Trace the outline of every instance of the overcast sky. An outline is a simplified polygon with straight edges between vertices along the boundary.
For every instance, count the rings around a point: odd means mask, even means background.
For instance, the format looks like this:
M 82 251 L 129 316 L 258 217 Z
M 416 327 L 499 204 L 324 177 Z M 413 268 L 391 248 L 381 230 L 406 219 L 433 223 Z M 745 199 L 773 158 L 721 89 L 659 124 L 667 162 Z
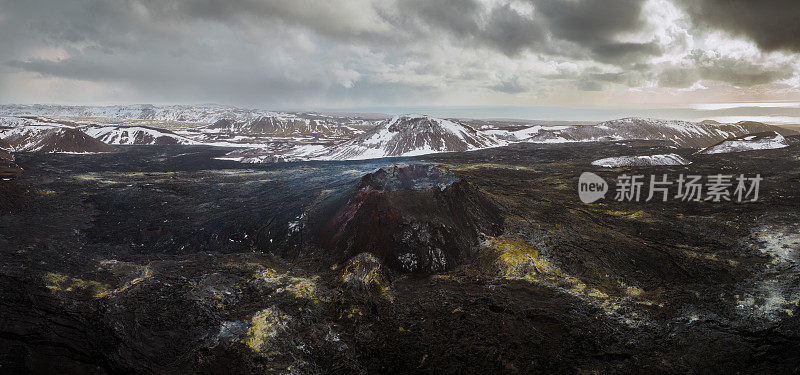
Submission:
M 628 107 L 744 101 L 800 101 L 800 0 L 264 0 L 0 0 L 0 103 L 122 104 L 127 103 L 215 103 L 264 108 L 323 108 L 379 106 L 566 105 L 571 106 Z

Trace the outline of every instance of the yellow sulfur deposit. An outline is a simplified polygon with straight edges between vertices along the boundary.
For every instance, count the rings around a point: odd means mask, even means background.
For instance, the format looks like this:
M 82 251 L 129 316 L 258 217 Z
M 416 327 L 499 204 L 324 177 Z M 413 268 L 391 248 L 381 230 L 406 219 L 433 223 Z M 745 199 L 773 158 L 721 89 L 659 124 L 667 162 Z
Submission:
M 297 298 L 307 299 L 315 303 L 321 301 L 328 302 L 327 298 L 319 292 L 317 284 L 318 276 L 310 278 L 291 276 L 288 274 L 280 274 L 272 268 L 266 268 L 256 274 L 256 279 L 261 280 L 269 284 L 278 287 L 274 290 L 278 293 L 286 292 Z
M 57 273 L 48 273 L 44 278 L 46 283 L 46 287 L 52 291 L 57 292 L 87 291 L 95 297 L 102 297 L 109 294 L 112 290 L 109 285 L 90 280 L 85 280 L 71 277 Z
M 607 210 L 605 213 L 610 215 L 627 218 L 630 219 L 640 219 L 649 216 L 649 214 L 644 211 L 639 210 L 634 212 L 616 211 Z
M 498 261 L 504 272 L 504 277 L 515 278 L 526 278 L 538 274 L 550 274 L 556 272 L 560 273 L 556 266 L 541 257 L 538 250 L 524 242 L 520 240 L 500 238 L 496 238 L 492 240 L 492 247 L 498 251 Z
M 86 291 L 91 294 L 94 298 L 101 298 L 123 292 L 135 285 L 153 276 L 152 270 L 146 266 L 135 266 L 141 269 L 141 274 L 137 277 L 115 288 L 108 284 L 90 280 L 86 280 L 57 273 L 48 273 L 44 278 L 47 288 L 54 292 L 71 292 Z
M 316 284 L 309 279 L 302 279 L 284 288 L 287 291 L 293 294 L 297 298 L 314 299 L 316 292 Z
M 352 258 L 347 264 L 341 275 L 341 281 L 346 284 L 358 284 L 369 287 L 382 294 L 386 292 L 389 286 L 390 281 L 385 272 L 379 259 L 370 253 L 360 253 Z
M 270 307 L 260 311 L 253 315 L 250 321 L 250 326 L 243 341 L 249 347 L 254 351 L 260 353 L 269 348 L 269 344 L 271 339 L 277 336 L 277 334 L 285 329 L 289 318 L 278 310 Z
M 650 301 L 639 301 L 645 293 L 643 289 L 633 286 L 625 286 L 625 297 L 612 297 L 597 288 L 591 287 L 579 279 L 566 273 L 543 256 L 538 249 L 519 239 L 498 237 L 490 238 L 489 247 L 496 252 L 496 264 L 502 277 L 509 279 L 519 279 L 558 289 L 573 295 L 584 298 L 592 304 L 604 310 L 607 315 L 617 316 L 623 306 L 623 302 L 635 298 L 639 303 L 650 304 Z M 635 320 L 628 319 L 631 326 L 636 324 Z

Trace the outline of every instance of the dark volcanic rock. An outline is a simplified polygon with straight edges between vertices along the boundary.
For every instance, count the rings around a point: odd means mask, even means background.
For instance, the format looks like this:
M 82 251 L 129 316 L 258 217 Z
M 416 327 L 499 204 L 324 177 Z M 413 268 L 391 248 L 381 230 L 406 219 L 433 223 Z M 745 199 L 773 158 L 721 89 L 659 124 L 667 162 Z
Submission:
M 11 160 L 0 157 L 0 180 L 8 180 L 16 178 L 22 172 L 22 168 L 15 163 Z
M 0 214 L 3 214 L 13 212 L 21 208 L 24 204 L 25 192 L 14 184 L 0 178 Z M 0 172 L 2 172 L 2 168 L 0 168 Z
M 10 151 L 10 145 L 1 139 L 0 140 L 0 180 L 12 179 L 18 176 L 21 171 L 21 168 L 13 162 L 14 158 Z
M 650 141 L 570 144 L 520 144 L 502 148 L 425 156 L 427 163 L 447 164 L 447 170 L 426 166 L 378 169 L 389 161 L 247 165 L 217 160 L 226 150 L 201 146 L 132 146 L 101 155 L 17 154 L 17 161 L 27 170 L 13 183 L 0 181 L 0 373 L 116 374 L 417 373 L 547 374 L 598 373 L 796 373 L 800 357 L 800 143 L 765 152 L 691 156 L 692 166 L 638 166 L 635 174 L 671 174 L 761 173 L 763 177 L 759 202 L 602 202 L 582 204 L 574 189 L 581 171 L 592 170 L 609 182 L 622 171 L 588 167 L 599 156 L 675 154 L 687 156 L 696 150 L 668 148 Z M 453 237 L 461 232 L 469 245 L 486 233 L 475 256 L 453 270 L 426 277 L 397 277 L 387 256 L 404 254 L 418 243 L 402 238 L 403 224 L 389 225 L 389 213 Z M 325 227 L 342 232 L 328 251 L 305 243 Z M 502 234 L 484 230 L 496 223 L 495 210 L 503 214 Z M 441 243 L 433 237 L 424 246 Z
M 0 160 L 9 160 L 7 161 L 13 160 L 13 155 L 8 151 L 4 149 L 0 148 Z
M 393 166 L 380 169 L 363 177 L 355 187 L 318 212 L 318 216 L 312 221 L 317 226 L 315 236 L 320 245 L 333 253 L 337 260 L 345 260 L 359 253 L 366 252 L 375 254 L 390 268 L 404 273 L 425 274 L 451 269 L 472 255 L 472 249 L 478 242 L 482 234 L 495 235 L 502 229 L 502 218 L 497 207 L 480 192 L 450 172 L 440 167 L 416 164 L 403 167 Z
M 11 150 L 11 145 L 6 141 L 2 139 L 0 139 L 0 159 L 11 160 L 13 160 L 13 157 L 10 150 Z

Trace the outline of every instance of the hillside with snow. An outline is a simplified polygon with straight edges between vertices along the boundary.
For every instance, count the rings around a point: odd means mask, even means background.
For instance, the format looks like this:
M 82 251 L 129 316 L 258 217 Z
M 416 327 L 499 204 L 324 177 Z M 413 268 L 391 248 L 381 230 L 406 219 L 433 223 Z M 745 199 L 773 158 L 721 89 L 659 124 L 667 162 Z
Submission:
M 556 129 L 539 128 L 535 131 L 523 130 L 522 134 L 530 134 L 521 141 L 547 143 L 558 142 L 613 141 L 630 140 L 660 140 L 672 142 L 678 147 L 700 148 L 707 147 L 728 138 L 754 133 L 778 129 L 773 126 L 755 122 L 750 122 L 734 124 L 725 124 L 701 122 L 702 123 L 673 120 L 664 120 L 637 118 L 625 118 L 603 122 L 596 125 L 573 126 Z
M 727 139 L 718 143 L 699 152 L 702 154 L 713 154 L 739 152 L 758 150 L 763 150 L 784 148 L 789 146 L 788 140 L 780 134 L 773 131 L 757 133 Z
M 306 160 L 358 160 L 389 157 L 414 156 L 442 152 L 461 152 L 505 145 L 509 143 L 459 122 L 422 115 L 402 115 L 380 122 L 376 127 L 347 141 L 336 144 L 315 143 L 288 149 L 275 150 L 257 148 L 233 152 L 227 155 L 226 159 L 252 163 Z
M 291 113 L 213 105 L 177 105 L 167 106 L 145 105 L 97 106 L 31 105 L 0 105 L 0 115 L 8 126 L 25 126 L 32 120 L 48 123 L 73 126 L 109 144 L 202 144 L 227 147 L 255 147 L 279 141 L 300 144 L 315 142 L 337 143 L 348 140 L 375 126 L 377 116 L 371 115 L 364 118 L 354 115 L 347 115 L 312 113 Z
M 149 104 L 106 106 L 83 106 L 37 105 L 0 105 L 0 115 L 9 116 L 37 116 L 83 120 L 94 120 L 111 123 L 120 122 L 148 123 L 155 122 L 172 122 L 196 124 L 211 124 L 222 118 L 243 120 L 272 115 L 276 113 L 271 111 L 244 109 L 234 107 L 215 105 L 181 105 L 159 106 Z
M 80 143 L 81 133 L 109 145 L 187 145 L 192 144 L 240 148 L 225 158 L 250 162 L 266 162 L 300 160 L 349 160 L 418 155 L 445 152 L 460 152 L 524 142 L 535 143 L 549 143 L 644 140 L 669 142 L 676 147 L 705 148 L 726 140 L 750 134 L 771 131 L 781 134 L 788 130 L 756 122 L 729 124 L 636 118 L 625 118 L 592 125 L 547 124 L 542 122 L 527 126 L 520 122 L 441 119 L 423 115 L 406 115 L 385 119 L 375 115 L 274 112 L 214 105 L 186 106 L 125 105 L 120 106 L 1 105 L 0 110 L 1 125 L 15 130 L 4 130 L 12 149 L 44 149 L 61 150 L 62 147 L 33 146 L 35 139 L 43 138 L 48 126 L 61 128 L 51 138 L 72 137 L 72 142 Z M 90 149 L 101 149 L 83 142 Z
M 62 126 L 38 123 L 11 127 L 0 127 L 0 139 L 7 143 L 13 152 L 69 153 L 93 153 L 114 151 L 115 148 L 96 139 L 77 129 L 66 126 Z
M 221 119 L 210 125 L 204 126 L 201 130 L 206 133 L 223 133 L 243 135 L 264 135 L 281 136 L 304 135 L 312 134 L 326 136 L 352 137 L 361 132 L 351 125 L 372 126 L 368 121 L 345 117 L 336 118 L 311 114 L 274 114 L 269 116 L 263 116 L 245 120 Z
M 461 152 L 505 145 L 506 143 L 463 124 L 452 120 L 441 119 L 422 115 L 404 115 L 392 118 L 381 123 L 373 129 L 364 133 L 349 141 L 336 145 L 322 153 L 313 157 L 318 160 L 355 160 L 386 157 L 405 156 L 411 156 L 443 152 Z
M 375 128 L 351 140 L 335 146 L 331 149 L 314 158 L 325 160 L 353 160 L 400 156 L 411 156 L 443 152 L 460 152 L 505 145 L 506 143 L 498 140 L 494 137 L 482 133 L 470 127 L 458 122 L 421 115 L 405 115 L 395 117 L 381 123 Z
M 15 117 L 44 117 L 69 121 L 83 125 L 120 125 L 127 126 L 136 125 L 163 128 L 180 128 L 197 129 L 205 133 L 222 133 L 248 135 L 257 134 L 285 135 L 292 134 L 319 134 L 345 136 L 353 136 L 374 125 L 374 115 L 367 119 L 349 115 L 344 115 L 313 113 L 294 113 L 255 109 L 248 109 L 218 105 L 168 105 L 164 106 L 147 104 L 107 106 L 84 106 L 40 105 L 0 105 L 0 116 Z
M 129 126 L 125 127 L 117 126 L 82 126 L 78 128 L 88 135 L 110 145 L 186 145 L 196 143 L 191 140 L 167 130 L 141 126 Z
M 245 150 L 231 152 L 226 159 L 253 163 L 310 160 L 354 160 L 401 156 L 412 156 L 444 152 L 460 152 L 524 142 L 535 143 L 552 143 L 644 140 L 672 142 L 675 147 L 702 148 L 737 135 L 779 129 L 774 126 L 753 122 L 735 124 L 699 123 L 681 121 L 628 118 L 604 122 L 596 125 L 554 126 L 536 125 L 521 129 L 510 130 L 496 129 L 479 130 L 456 120 L 440 119 L 422 115 L 403 115 L 381 122 L 374 128 L 349 140 L 334 144 L 322 142 L 315 142 L 295 147 L 282 146 L 256 147 Z M 656 155 L 649 159 L 635 157 L 614 161 L 622 165 L 677 165 L 685 162 L 681 157 L 663 156 Z

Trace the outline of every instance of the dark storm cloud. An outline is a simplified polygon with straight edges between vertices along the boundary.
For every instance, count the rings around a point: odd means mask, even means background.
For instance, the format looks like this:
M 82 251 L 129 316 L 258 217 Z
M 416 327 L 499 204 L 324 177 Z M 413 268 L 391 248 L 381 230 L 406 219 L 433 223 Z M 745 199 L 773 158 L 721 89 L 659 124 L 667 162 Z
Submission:
M 491 89 L 495 91 L 509 94 L 513 94 L 522 93 L 528 90 L 519 82 L 519 78 L 515 76 L 511 77 L 512 78 L 502 80 L 499 84 L 492 86 Z
M 661 87 L 685 88 L 691 86 L 701 78 L 697 71 L 690 67 L 670 67 L 661 71 L 658 76 L 658 81 Z
M 485 46 L 499 51 L 511 57 L 525 50 L 537 50 L 546 49 L 547 32 L 541 23 L 514 10 L 507 4 L 488 9 L 483 5 L 474 0 L 445 0 L 441 1 L 419 0 L 406 0 L 398 3 L 398 13 L 389 19 L 400 29 L 429 37 L 441 33 L 446 33 L 451 39 L 464 46 Z
M 626 70 L 627 71 L 601 73 L 589 71 L 585 72 L 578 76 L 570 78 L 575 82 L 576 87 L 580 90 L 585 91 L 601 91 L 610 84 L 631 86 L 631 87 L 640 85 L 645 78 L 649 78 L 649 75 L 634 71 Z
M 592 51 L 595 57 L 598 61 L 614 63 L 622 65 L 631 65 L 636 64 L 648 57 L 660 55 L 662 52 L 658 44 L 652 43 L 613 43 L 601 44 L 593 47 Z
M 445 37 L 461 48 L 494 50 L 513 58 L 525 51 L 539 54 L 626 64 L 636 62 L 652 51 L 649 45 L 614 42 L 617 33 L 634 29 L 641 24 L 640 3 L 623 0 L 607 0 L 602 8 L 592 1 L 533 0 L 516 4 L 532 6 L 529 12 L 521 11 L 510 3 L 491 5 L 473 0 L 403 0 L 392 3 L 363 0 L 321 2 L 310 0 L 232 0 L 32 0 L 27 2 L 3 1 L 2 13 L 7 15 L 0 29 L 6 35 L 15 35 L 1 42 L 5 51 L 24 51 L 27 46 L 62 49 L 68 56 L 52 58 L 0 52 L 5 66 L 50 77 L 97 82 L 108 82 L 133 88 L 144 96 L 156 86 L 171 86 L 170 92 L 194 92 L 205 84 L 216 93 L 232 93 L 236 100 L 251 96 L 280 97 L 279 91 L 312 91 L 312 95 L 340 84 L 353 91 L 364 90 L 364 85 L 356 85 L 360 72 L 347 72 L 348 68 L 341 65 L 336 73 L 328 71 L 342 59 L 337 55 L 319 55 L 337 47 L 362 46 L 385 51 L 383 63 L 418 61 L 418 67 L 430 67 L 427 72 L 410 71 L 421 76 L 433 74 L 442 69 L 421 60 Z M 515 80 L 488 87 L 499 92 L 516 93 L 525 89 Z M 362 69 L 369 69 L 371 61 L 358 61 Z M 404 85 L 402 79 L 392 78 L 397 86 Z M 252 56 L 268 50 L 267 57 Z M 267 83 L 259 90 L 253 82 Z M 442 82 L 449 85 L 450 79 L 443 75 Z M 302 48 L 311 49 L 306 57 Z M 420 85 L 412 78 L 410 85 Z M 352 75 L 352 79 L 335 76 Z
M 579 80 L 576 85 L 579 90 L 584 91 L 602 91 L 604 87 L 601 83 L 595 81 L 589 80 Z
M 615 44 L 614 36 L 621 32 L 634 30 L 641 26 L 641 2 L 628 0 L 530 0 L 534 14 L 522 14 L 507 4 L 488 6 L 473 0 L 400 0 L 395 9 L 370 1 L 348 1 L 275 0 L 269 1 L 247 0 L 58 0 L 34 0 L 22 2 L 6 0 L 3 6 L 5 11 L 31 21 L 24 27 L 52 41 L 93 42 L 109 47 L 133 48 L 148 43 L 157 36 L 172 38 L 191 37 L 192 26 L 200 22 L 213 22 L 233 28 L 300 27 L 314 31 L 318 35 L 340 41 L 370 41 L 374 43 L 404 43 L 444 31 L 453 38 L 497 49 L 512 56 L 523 50 L 556 52 L 565 45 L 553 45 L 560 40 L 571 42 L 604 58 L 651 50 L 649 45 Z M 573 55 L 575 51 L 560 51 L 565 55 Z
M 638 61 L 642 56 L 659 54 L 658 47 L 652 43 L 621 43 L 615 41 L 615 37 L 622 33 L 637 30 L 643 26 L 642 7 L 643 1 L 635 0 L 613 0 L 605 1 L 583 0 L 557 1 L 541 0 L 535 2 L 535 7 L 547 20 L 548 27 L 556 38 L 567 40 L 589 49 L 597 59 L 606 62 L 616 62 L 633 63 Z
M 647 33 L 648 18 L 641 0 L 436 0 L 267 0 L 0 0 L 0 100 L 16 90 L 7 78 L 15 74 L 90 83 L 129 93 L 137 101 L 159 96 L 178 101 L 194 100 L 257 103 L 262 101 L 301 102 L 351 100 L 396 101 L 395 93 L 421 93 L 407 96 L 426 100 L 438 97 L 453 87 L 517 94 L 544 87 L 552 93 L 559 87 L 600 90 L 613 85 L 637 86 L 653 80 L 666 87 L 687 87 L 702 79 L 721 81 L 745 87 L 788 78 L 795 72 L 791 65 L 764 67 L 764 63 L 709 54 L 685 54 L 669 63 L 652 63 L 653 58 L 669 53 L 674 39 Z M 732 0 L 727 7 L 715 0 L 683 1 L 696 23 L 750 36 L 764 48 L 798 48 L 797 26 L 787 22 L 799 7 L 788 2 L 784 10 L 753 10 L 755 2 Z M 759 21 L 732 22 L 751 12 Z M 774 25 L 763 19 L 775 15 Z M 644 30 L 644 37 L 631 35 Z
M 769 67 L 754 63 L 745 59 L 741 59 L 709 55 L 696 49 L 691 55 L 692 64 L 680 66 L 670 66 L 663 69 L 658 75 L 658 82 L 663 87 L 687 88 L 700 80 L 709 80 L 729 83 L 735 86 L 746 87 L 769 83 L 788 78 L 794 74 L 794 69 L 790 64 L 785 64 Z
M 605 82 L 616 83 L 624 83 L 627 75 L 624 73 L 593 73 L 588 76 L 593 80 Z
M 566 83 L 577 88 L 582 91 L 600 91 L 610 85 L 624 85 L 633 87 L 641 85 L 645 79 L 652 79 L 652 74 L 648 71 L 642 72 L 634 70 L 626 70 L 615 72 L 602 72 L 595 68 L 591 68 L 581 72 L 571 72 L 547 75 L 542 78 L 552 81 L 558 81 Z
M 474 0 L 443 0 L 439 1 L 421 0 L 406 0 L 398 3 L 398 14 L 395 22 L 417 23 L 416 27 L 430 28 L 436 31 L 445 30 L 461 36 L 473 36 L 479 29 L 478 16 L 483 6 Z
M 573 57 L 593 57 L 606 62 L 618 62 L 627 57 L 625 63 L 658 53 L 658 47 L 651 43 L 617 43 L 614 38 L 620 33 L 636 30 L 642 26 L 642 0 L 607 0 L 603 1 L 583 0 L 531 0 L 519 3 L 532 6 L 532 14 L 523 14 L 512 7 L 511 3 L 503 4 L 488 8 L 474 0 L 448 0 L 440 1 L 418 0 L 399 1 L 400 15 L 392 20 L 395 24 L 404 26 L 408 29 L 410 24 L 424 30 L 443 31 L 459 42 L 490 47 L 512 56 L 526 50 L 534 52 Z
M 800 51 L 800 1 L 794 0 L 680 0 L 696 23 L 706 26 L 725 30 L 735 34 L 749 37 L 765 50 L 775 50 L 784 49 L 796 51 Z
M 516 11 L 512 10 L 509 4 L 492 9 L 488 17 L 486 26 L 482 33 L 477 37 L 486 44 L 495 46 L 501 51 L 508 55 L 514 55 L 526 48 L 532 50 L 542 49 L 547 38 L 546 31 L 542 25 L 529 18 L 522 15 Z
M 554 1 L 549 0 L 534 1 L 536 9 L 547 18 L 549 26 L 557 37 L 584 44 L 600 44 L 605 43 L 618 33 L 639 28 L 642 24 L 641 13 L 642 1 L 636 0 L 609 0 L 605 1 L 587 0 Z
M 105 59 L 93 55 L 54 61 L 37 59 L 28 61 L 11 61 L 8 65 L 19 67 L 46 77 L 55 77 L 99 83 L 111 86 L 129 87 L 138 91 L 147 93 L 151 100 L 167 100 L 171 98 L 190 97 L 194 100 L 203 101 L 213 101 L 222 98 L 230 98 L 249 105 L 257 104 L 261 100 L 291 99 L 300 100 L 309 97 L 318 98 L 319 94 L 331 88 L 330 81 L 326 80 L 323 72 L 287 72 L 283 74 L 264 74 L 242 67 L 221 67 L 210 64 L 185 65 L 178 61 L 151 61 L 147 64 L 137 61 L 126 61 L 111 56 Z M 248 96 L 256 100 L 247 100 Z
M 711 57 L 696 50 L 693 54 L 696 69 L 700 78 L 704 79 L 727 82 L 736 86 L 750 87 L 751 86 L 773 82 L 777 80 L 788 78 L 792 76 L 794 69 L 789 65 L 784 65 L 771 68 L 768 68 L 743 59 L 739 59 L 720 57 Z

